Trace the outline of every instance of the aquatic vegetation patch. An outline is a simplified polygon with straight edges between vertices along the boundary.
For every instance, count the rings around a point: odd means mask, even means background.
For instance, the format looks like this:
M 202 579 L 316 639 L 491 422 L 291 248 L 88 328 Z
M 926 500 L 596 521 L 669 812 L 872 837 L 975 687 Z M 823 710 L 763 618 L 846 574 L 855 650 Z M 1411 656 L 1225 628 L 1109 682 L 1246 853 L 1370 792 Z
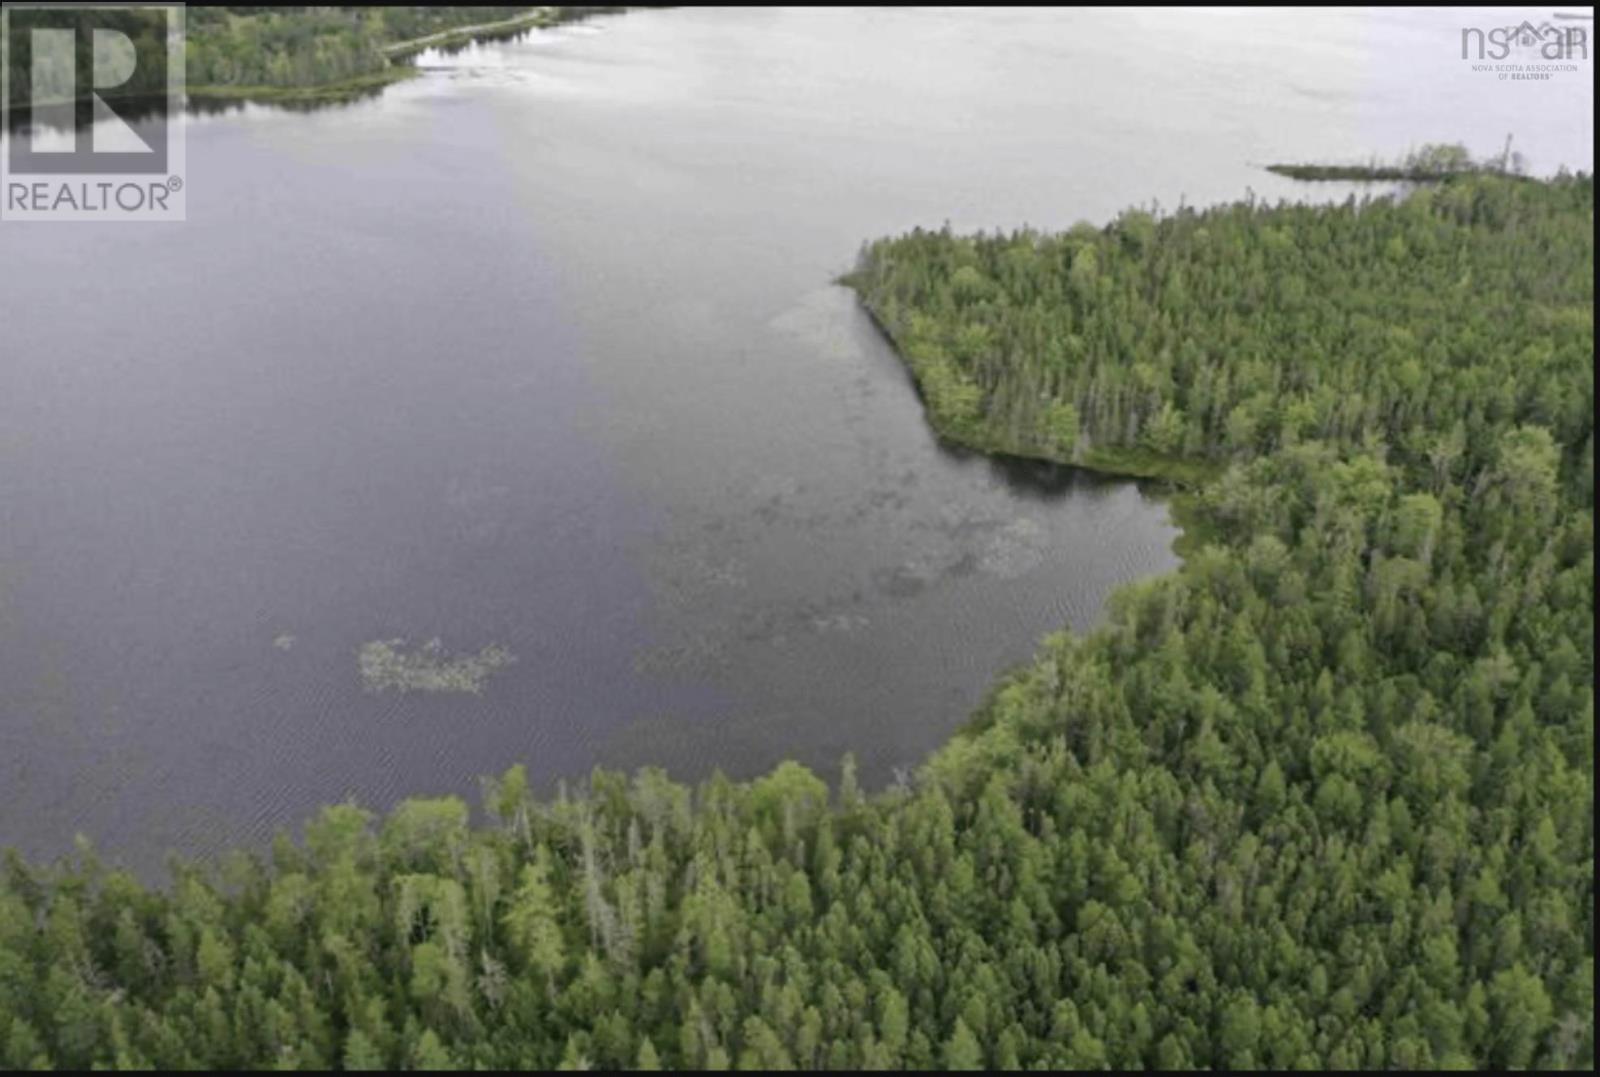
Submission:
M 515 661 L 515 657 L 502 646 L 490 645 L 475 653 L 453 655 L 445 653 L 441 640 L 437 637 L 408 652 L 405 639 L 395 639 L 368 642 L 361 647 L 359 654 L 359 668 L 364 687 L 368 692 L 461 692 L 479 694 L 490 675 Z
M 811 619 L 811 626 L 817 633 L 849 633 L 867 627 L 871 621 L 865 616 L 857 613 L 841 612 L 816 616 Z
M 979 566 L 984 572 L 1007 579 L 1016 578 L 1030 571 L 1043 561 L 1047 536 L 1043 527 L 1034 520 L 1025 517 L 1014 520 L 1003 527 L 987 543 L 979 558 Z

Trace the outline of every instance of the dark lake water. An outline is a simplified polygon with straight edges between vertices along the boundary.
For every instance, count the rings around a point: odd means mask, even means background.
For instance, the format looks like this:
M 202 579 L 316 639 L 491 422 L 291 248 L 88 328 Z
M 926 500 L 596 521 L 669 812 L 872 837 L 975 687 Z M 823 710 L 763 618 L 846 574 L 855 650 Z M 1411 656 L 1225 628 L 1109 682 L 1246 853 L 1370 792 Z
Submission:
M 352 797 L 377 808 L 410 794 L 474 793 L 477 777 L 522 760 L 542 786 L 604 766 L 665 765 L 677 776 L 751 775 L 791 756 L 830 772 L 849 749 L 872 784 L 916 763 L 965 719 L 999 673 L 1057 627 L 1092 628 L 1116 585 L 1175 565 L 1167 510 L 1132 484 L 966 456 L 939 447 L 901 366 L 836 278 L 865 239 L 921 225 L 1063 227 L 1138 203 L 1345 195 L 1347 187 L 1299 188 L 1254 167 L 1265 161 L 1390 156 L 1435 139 L 1495 152 L 1510 130 L 1535 171 L 1592 164 L 1592 81 L 1505 86 L 1464 68 L 1450 14 L 683 10 L 639 13 L 422 60 L 430 72 L 365 103 L 301 115 L 254 108 L 190 121 L 188 222 L 156 225 L 0 225 L 0 843 L 52 856 L 81 831 L 114 858 L 147 868 L 169 847 L 201 855 L 296 824 L 319 805 Z M 365 644 L 397 640 L 393 649 L 460 691 L 371 691 L 358 658 Z

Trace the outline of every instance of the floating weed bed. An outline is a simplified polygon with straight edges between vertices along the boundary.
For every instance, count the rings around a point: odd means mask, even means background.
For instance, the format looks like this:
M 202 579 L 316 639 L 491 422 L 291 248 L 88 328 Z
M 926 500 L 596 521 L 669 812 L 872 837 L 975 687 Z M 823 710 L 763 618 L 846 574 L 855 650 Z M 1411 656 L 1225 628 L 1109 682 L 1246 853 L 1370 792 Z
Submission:
M 434 638 L 414 649 L 407 651 L 407 640 L 401 639 L 368 642 L 360 648 L 359 667 L 364 687 L 368 692 L 459 692 L 479 694 L 490 675 L 515 661 L 514 655 L 499 645 L 488 645 L 476 653 L 452 655 L 445 652 L 440 639 Z

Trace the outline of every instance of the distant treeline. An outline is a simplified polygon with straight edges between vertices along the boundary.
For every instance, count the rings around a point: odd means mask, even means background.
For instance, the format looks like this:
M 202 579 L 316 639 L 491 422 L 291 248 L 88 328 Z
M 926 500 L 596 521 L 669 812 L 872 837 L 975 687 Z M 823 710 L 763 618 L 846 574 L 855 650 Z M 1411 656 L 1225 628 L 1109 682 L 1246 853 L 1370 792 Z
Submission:
M 1274 164 L 1266 166 L 1268 171 L 1297 180 L 1390 181 L 1431 182 L 1466 173 L 1485 172 L 1520 175 L 1524 167 L 1523 156 L 1508 149 L 1500 156 L 1475 161 L 1465 146 L 1458 144 L 1427 144 L 1396 162 L 1379 162 L 1375 159 L 1364 164 Z
M 279 92 L 289 97 L 301 92 L 370 86 L 406 75 L 404 42 L 481 26 L 485 36 L 501 36 L 620 8 L 608 7 L 407 6 L 220 7 L 190 6 L 186 12 L 185 79 L 187 92 L 196 96 L 234 96 L 246 91 Z M 160 13 L 130 11 L 113 16 L 143 54 L 163 48 Z M 139 64 L 130 82 L 103 96 L 132 97 L 159 95 L 166 92 L 160 65 Z M 24 37 L 10 72 L 11 103 L 18 106 L 32 101 L 30 40 Z M 59 26 L 60 14 L 21 10 L 12 13 L 13 34 L 45 21 Z M 44 87 L 53 92 L 71 92 L 71 72 L 63 68 Z M 88 71 L 90 36 L 79 33 L 78 70 Z M 80 14 L 85 26 L 105 26 L 105 11 Z M 446 38 L 442 43 L 458 43 L 476 35 L 464 34 L 459 38 Z

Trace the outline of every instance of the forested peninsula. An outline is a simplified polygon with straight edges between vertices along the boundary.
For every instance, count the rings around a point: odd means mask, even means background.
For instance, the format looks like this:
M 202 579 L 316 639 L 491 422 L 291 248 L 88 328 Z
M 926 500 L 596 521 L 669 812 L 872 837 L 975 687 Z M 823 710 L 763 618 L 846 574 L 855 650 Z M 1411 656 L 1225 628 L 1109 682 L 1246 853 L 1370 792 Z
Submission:
M 938 430 L 966 444 L 1116 469 L 1128 461 L 1193 468 L 1191 498 L 1207 539 L 1174 574 L 1122 589 L 1095 632 L 1049 637 L 1033 663 L 998 686 L 979 719 L 897 788 L 865 794 L 847 763 L 837 789 L 792 763 L 748 784 L 715 778 L 691 790 L 657 771 L 598 773 L 550 801 L 532 797 L 520 767 L 485 783 L 481 823 L 458 798 L 407 801 L 382 819 L 352 804 L 330 808 L 264 858 L 240 854 L 214 869 L 175 861 L 173 885 L 151 890 L 86 850 L 54 867 L 8 859 L 0 884 L 0 1064 L 9 1067 L 867 1067 L 1590 1068 L 1593 1064 L 1593 191 L 1588 175 L 1533 182 L 1471 174 L 1397 198 L 1126 213 L 1105 227 L 968 236 L 929 230 L 868 244 L 850 281 L 913 369 Z

